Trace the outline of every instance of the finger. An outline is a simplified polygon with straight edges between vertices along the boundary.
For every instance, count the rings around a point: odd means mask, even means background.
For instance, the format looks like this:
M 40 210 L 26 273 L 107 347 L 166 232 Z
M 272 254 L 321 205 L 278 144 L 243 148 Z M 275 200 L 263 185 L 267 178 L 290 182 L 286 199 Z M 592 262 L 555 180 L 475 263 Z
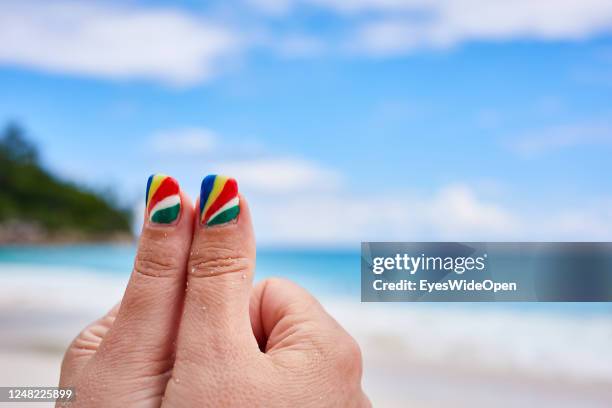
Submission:
M 305 290 L 288 280 L 273 278 L 259 283 L 254 289 L 251 299 L 250 311 L 253 330 L 261 347 L 274 365 L 288 378 L 295 375 L 299 378 L 314 376 L 323 389 L 331 385 L 334 389 L 329 391 L 330 395 L 341 395 L 338 386 L 342 387 L 345 395 L 355 396 L 355 400 L 367 400 L 361 389 L 362 361 L 360 348 L 354 339 L 328 314 L 317 300 Z M 331 406 L 344 406 L 341 402 L 329 402 Z M 337 383 L 336 378 L 342 378 L 343 382 Z M 299 379 L 293 382 L 301 383 Z
M 207 176 L 202 183 L 200 199 L 197 205 L 200 216 L 196 216 L 194 234 L 188 266 L 188 284 L 177 345 L 177 366 L 186 361 L 204 363 L 208 367 L 245 357 L 247 353 L 257 351 L 257 346 L 251 330 L 248 307 L 255 261 L 255 244 L 249 211 L 244 197 L 239 195 L 236 180 L 221 176 Z
M 192 234 L 193 220 L 193 209 L 190 200 L 181 190 L 175 179 L 164 175 L 153 175 L 148 180 L 146 194 L 146 215 L 131 276 L 113 326 L 105 338 L 95 359 L 104 364 L 113 364 L 119 369 L 126 368 L 132 371 L 145 370 L 152 375 L 170 370 L 176 335 L 184 293 L 186 266 Z

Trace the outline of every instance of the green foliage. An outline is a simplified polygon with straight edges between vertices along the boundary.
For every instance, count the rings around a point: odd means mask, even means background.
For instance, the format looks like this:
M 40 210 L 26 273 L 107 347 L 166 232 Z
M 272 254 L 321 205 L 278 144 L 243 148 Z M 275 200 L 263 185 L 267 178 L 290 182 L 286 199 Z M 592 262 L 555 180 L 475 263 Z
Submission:
M 36 149 L 24 136 L 24 132 L 17 126 L 13 124 L 7 126 L 0 136 L 0 224 L 7 221 L 20 221 L 37 224 L 52 233 L 60 233 L 66 231 L 95 235 L 102 235 L 130 231 L 130 219 L 129 212 L 118 207 L 100 195 L 80 188 L 72 184 L 58 179 L 40 166 Z

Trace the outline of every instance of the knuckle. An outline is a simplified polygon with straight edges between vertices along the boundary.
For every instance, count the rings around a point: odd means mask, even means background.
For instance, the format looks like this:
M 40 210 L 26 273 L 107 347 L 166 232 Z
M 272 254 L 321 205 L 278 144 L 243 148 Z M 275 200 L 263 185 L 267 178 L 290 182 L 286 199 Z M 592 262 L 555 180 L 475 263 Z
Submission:
M 249 263 L 247 258 L 216 258 L 214 259 L 206 260 L 193 264 L 191 275 L 195 277 L 204 277 L 243 272 L 247 270 Z
M 244 273 L 250 269 L 252 265 L 251 259 L 239 250 L 220 247 L 209 247 L 198 250 L 198 254 L 193 254 L 190 262 L 189 273 L 193 278 L 209 277 L 223 275 L 227 274 Z
M 149 259 L 145 259 L 137 258 L 134 267 L 135 274 L 150 277 L 165 277 L 170 275 L 175 268 L 170 264 L 161 260 Z
M 167 277 L 175 275 L 178 268 L 178 264 L 175 255 L 171 252 L 167 250 L 163 250 L 159 251 L 155 250 L 140 250 L 136 258 L 134 265 L 134 270 L 136 274 L 151 277 Z

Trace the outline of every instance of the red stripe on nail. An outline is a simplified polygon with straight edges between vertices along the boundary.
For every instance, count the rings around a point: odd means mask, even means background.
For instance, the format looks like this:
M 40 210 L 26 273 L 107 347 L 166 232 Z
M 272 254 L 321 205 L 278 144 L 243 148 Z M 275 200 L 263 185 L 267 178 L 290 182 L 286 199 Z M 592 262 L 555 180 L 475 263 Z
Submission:
M 179 186 L 177 181 L 171 177 L 167 177 L 167 178 L 163 180 L 159 187 L 151 199 L 148 207 L 148 211 L 154 208 L 154 207 L 158 202 L 167 197 L 179 193 Z
M 233 198 L 238 195 L 238 188 L 237 183 L 235 179 L 228 179 L 223 189 L 213 204 L 210 206 L 205 214 L 203 222 L 206 223 L 213 214 L 229 201 Z

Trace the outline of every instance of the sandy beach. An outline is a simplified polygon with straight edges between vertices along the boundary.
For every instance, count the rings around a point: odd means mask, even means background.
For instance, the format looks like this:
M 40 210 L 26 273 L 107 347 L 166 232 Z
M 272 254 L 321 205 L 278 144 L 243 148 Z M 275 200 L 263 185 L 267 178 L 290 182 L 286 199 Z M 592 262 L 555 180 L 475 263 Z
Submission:
M 510 407 L 541 406 L 570 407 L 608 407 L 612 399 L 612 388 L 609 383 L 586 382 L 524 377 L 519 373 L 493 374 L 465 367 L 461 369 L 422 364 L 402 358 L 381 359 L 375 351 L 365 347 L 363 351 L 364 359 L 364 388 L 375 407 L 437 407 L 448 406 L 483 407 L 487 406 Z M 20 386 L 57 384 L 63 351 L 58 343 L 45 346 L 43 342 L 26 346 L 5 343 L 4 332 L 0 347 L 0 384 Z M 54 406 L 47 403 L 0 403 L 0 406 L 31 407 Z
M 422 366 L 406 361 L 378 361 L 368 357 L 367 348 L 364 352 L 364 388 L 375 407 L 440 407 L 444 406 L 467 407 L 493 406 L 502 407 L 548 406 L 563 407 L 608 407 L 612 398 L 612 391 L 609 384 L 591 384 L 522 378 L 518 375 L 492 375 L 480 372 L 450 370 L 444 367 Z M 3 345 L 1 355 L 0 384 L 21 385 L 53 385 L 58 381 L 62 352 L 55 350 L 8 348 Z M 0 403 L 0 406 L 31 407 L 54 406 L 48 403 Z

